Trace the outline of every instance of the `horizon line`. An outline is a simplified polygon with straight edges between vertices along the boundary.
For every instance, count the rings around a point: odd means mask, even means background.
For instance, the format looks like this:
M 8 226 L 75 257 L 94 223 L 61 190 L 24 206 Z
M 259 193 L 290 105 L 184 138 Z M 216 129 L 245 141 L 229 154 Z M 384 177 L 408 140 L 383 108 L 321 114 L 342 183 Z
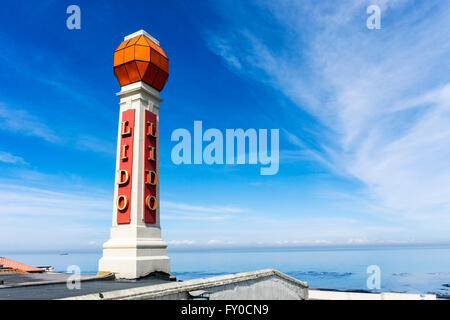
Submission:
M 345 244 L 312 244 L 308 245 L 282 244 L 277 245 L 275 244 L 260 245 L 256 244 L 228 244 L 220 245 L 202 244 L 180 245 L 168 245 L 168 250 L 177 252 L 178 251 L 186 251 L 184 252 L 194 251 L 247 250 L 304 250 L 306 251 L 311 250 L 315 251 L 328 250 L 359 250 L 399 248 L 425 248 L 450 247 L 450 242 L 418 242 L 414 243 L 385 243 Z M 100 247 L 84 248 L 58 249 L 59 248 L 49 249 L 10 250 L 0 249 L 0 256 L 7 254 L 63 254 L 94 253 L 98 252 L 101 253 L 103 247 L 99 246 Z

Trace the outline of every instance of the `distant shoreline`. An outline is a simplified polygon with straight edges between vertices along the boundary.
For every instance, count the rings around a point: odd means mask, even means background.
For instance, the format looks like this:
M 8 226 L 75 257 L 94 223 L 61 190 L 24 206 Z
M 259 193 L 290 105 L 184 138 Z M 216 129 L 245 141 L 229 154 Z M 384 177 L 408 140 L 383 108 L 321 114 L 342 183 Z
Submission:
M 419 243 L 397 244 L 363 244 L 359 245 L 351 244 L 321 245 L 228 245 L 224 246 L 198 245 L 191 245 L 187 246 L 168 244 L 168 250 L 175 252 L 196 252 L 205 251 L 209 252 L 214 251 L 262 251 L 266 250 L 271 251 L 349 251 L 372 250 L 385 250 L 408 249 L 435 249 L 450 248 L 450 243 Z M 101 253 L 102 247 L 95 248 L 53 249 L 44 250 L 40 249 L 18 250 L 8 250 L 0 249 L 0 255 L 15 254 L 59 254 Z

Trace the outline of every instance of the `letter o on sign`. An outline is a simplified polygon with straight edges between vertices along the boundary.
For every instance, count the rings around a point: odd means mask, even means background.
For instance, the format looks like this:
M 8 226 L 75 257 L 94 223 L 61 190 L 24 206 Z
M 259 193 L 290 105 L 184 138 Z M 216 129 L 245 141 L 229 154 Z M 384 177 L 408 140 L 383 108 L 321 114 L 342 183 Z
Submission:
M 146 204 L 149 210 L 155 210 L 157 207 L 157 200 L 155 196 L 149 195 L 146 199 Z
M 125 211 L 128 205 L 128 201 L 125 195 L 119 195 L 117 199 L 117 209 L 122 212 L 123 211 Z M 121 207 L 121 203 L 122 201 L 122 205 Z

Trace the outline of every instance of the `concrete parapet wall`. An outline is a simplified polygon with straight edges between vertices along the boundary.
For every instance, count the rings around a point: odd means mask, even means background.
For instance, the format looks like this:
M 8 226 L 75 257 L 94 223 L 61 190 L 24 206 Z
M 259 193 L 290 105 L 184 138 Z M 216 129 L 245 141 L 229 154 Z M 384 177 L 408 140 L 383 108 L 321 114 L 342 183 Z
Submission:
M 324 290 L 319 290 L 309 289 L 309 299 L 312 300 L 436 300 L 436 295 L 432 294 L 419 294 L 386 292 L 380 293 L 371 293 L 349 292 L 330 291 Z
M 69 298 L 69 299 L 86 300 L 178 300 L 192 299 L 191 293 L 197 291 L 204 291 L 203 296 L 209 297 L 210 300 L 299 300 L 308 299 L 308 284 L 273 269 L 262 270 L 217 276 L 213 277 L 190 280 L 182 282 L 176 282 L 129 289 L 106 292 Z

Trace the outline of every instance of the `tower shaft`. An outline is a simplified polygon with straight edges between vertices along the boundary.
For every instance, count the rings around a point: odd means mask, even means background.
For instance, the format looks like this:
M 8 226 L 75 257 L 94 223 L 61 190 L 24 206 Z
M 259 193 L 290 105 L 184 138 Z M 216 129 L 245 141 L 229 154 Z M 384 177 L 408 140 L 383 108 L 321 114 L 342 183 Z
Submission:
M 104 271 L 114 272 L 118 278 L 136 279 L 157 271 L 170 274 L 170 261 L 166 252 L 167 244 L 161 239 L 159 197 L 159 140 L 158 136 L 159 114 L 159 102 L 162 101 L 157 90 L 141 81 L 124 86 L 118 94 L 120 98 L 120 114 L 119 118 L 113 217 L 110 239 L 103 246 L 103 256 L 99 262 L 99 271 Z

